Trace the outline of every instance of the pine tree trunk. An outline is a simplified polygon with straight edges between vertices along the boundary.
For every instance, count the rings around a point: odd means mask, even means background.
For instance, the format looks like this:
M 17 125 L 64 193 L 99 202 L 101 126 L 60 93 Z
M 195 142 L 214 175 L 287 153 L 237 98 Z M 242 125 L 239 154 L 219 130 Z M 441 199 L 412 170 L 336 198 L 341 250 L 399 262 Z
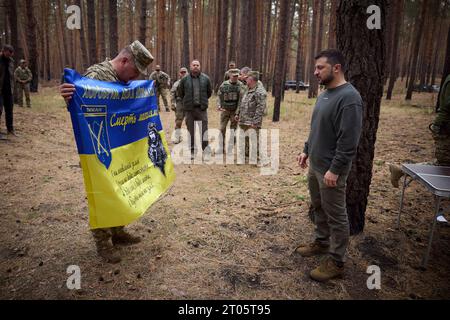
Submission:
M 27 29 L 27 39 L 29 46 L 29 63 L 30 69 L 32 73 L 33 78 L 30 84 L 30 92 L 38 92 L 39 79 L 38 64 L 37 36 L 37 25 L 33 6 L 35 1 L 31 0 L 26 0 L 25 4 L 26 4 Z
M 118 27 L 117 6 L 117 0 L 109 0 L 109 50 L 110 48 L 109 55 L 112 60 L 118 53 Z
M 249 42 L 248 38 L 249 32 L 240 32 L 239 35 L 238 57 L 239 63 L 243 66 L 250 66 L 250 58 L 248 52 L 248 44 Z M 249 14 L 250 16 L 249 7 L 249 0 L 240 0 L 239 3 L 241 6 L 241 30 L 249 30 Z
M 381 101 L 383 93 L 383 86 L 385 55 L 384 28 L 371 30 L 365 27 L 367 19 L 366 8 L 372 4 L 381 7 L 381 25 L 384 26 L 386 0 L 340 0 L 337 11 L 337 46 L 346 58 L 348 64 L 345 78 L 354 85 L 361 95 L 363 102 L 363 128 L 357 151 L 347 183 L 347 191 L 346 200 L 351 234 L 356 234 L 363 231 L 365 222 L 365 213 L 370 189 L 375 145 L 379 119 Z
M 83 12 L 82 1 L 80 0 L 76 0 L 75 3 L 82 9 L 81 20 L 81 28 L 79 31 L 78 29 L 80 41 L 81 54 L 82 60 L 82 69 L 85 70 L 89 67 L 89 61 L 86 43 L 85 34 L 85 24 Z
M 299 22 L 298 29 L 297 49 L 296 68 L 295 72 L 296 76 L 296 83 L 297 81 L 296 89 L 296 93 L 299 93 L 300 89 L 299 88 L 299 83 L 302 79 L 302 53 L 303 39 L 302 37 L 304 25 L 303 27 L 303 12 L 304 0 L 300 0 L 298 10 L 298 24 Z
M 88 32 L 89 52 L 89 65 L 91 65 L 98 62 L 96 56 L 97 58 L 97 52 L 96 48 L 97 44 L 96 30 L 95 19 L 95 3 L 94 1 L 90 1 L 88 0 L 87 3 L 88 28 Z
M 228 61 L 231 61 L 236 59 L 236 45 L 237 33 L 239 29 L 237 26 L 237 12 L 238 4 L 237 0 L 231 0 L 231 26 L 230 39 L 230 43 L 228 55 Z
M 145 47 L 146 43 L 146 28 L 147 8 L 147 0 L 141 0 L 140 22 L 139 29 L 139 40 Z
M 319 0 L 313 0 L 313 15 L 311 31 L 310 51 L 309 54 L 310 60 L 309 85 L 308 94 L 308 98 L 317 98 L 318 84 L 316 77 L 314 75 L 314 70 L 315 60 L 314 58 L 317 52 L 316 48 L 317 40 L 317 21 L 319 17 Z
M 431 17 L 432 29 L 431 33 L 429 36 L 429 43 L 427 47 L 426 56 L 426 76 L 425 83 L 430 85 L 431 80 L 433 64 L 433 53 L 434 43 L 438 41 L 438 30 L 440 1 L 438 0 L 433 0 L 433 9 Z
M 105 0 L 99 0 L 99 9 L 98 13 L 99 17 L 99 37 L 98 42 L 99 40 L 99 61 L 102 61 L 106 59 L 106 44 L 105 23 L 105 17 L 106 11 Z
M 411 100 L 412 96 L 413 89 L 415 84 L 417 68 L 417 64 L 419 53 L 421 40 L 422 36 L 422 32 L 429 2 L 428 0 L 422 0 L 422 2 L 420 14 L 416 21 L 414 31 L 415 36 L 413 49 L 412 52 L 412 61 L 409 81 L 408 85 L 407 94 L 405 100 Z
M 320 0 L 319 3 L 320 7 L 319 12 L 318 31 L 316 48 L 316 52 L 319 53 L 321 50 L 322 52 L 323 33 L 323 26 L 324 14 L 325 0 Z
M 390 60 L 391 65 L 390 66 L 390 74 L 386 100 L 391 100 L 393 90 L 395 82 L 398 76 L 397 70 L 398 60 L 398 56 L 399 38 L 401 26 L 402 19 L 403 5 L 403 0 L 397 0 L 394 5 L 394 11 L 392 14 L 395 18 L 395 23 L 393 26 L 394 30 L 393 37 L 393 41 L 392 56 Z
M 330 15 L 329 29 L 328 48 L 335 48 L 336 46 L 336 16 L 337 0 L 331 0 Z
M 46 48 L 45 63 L 45 76 L 47 81 L 51 81 L 51 65 L 50 60 L 51 62 L 50 40 L 50 36 L 51 34 L 50 30 L 50 26 L 49 15 L 50 17 L 49 3 L 47 2 L 44 7 L 45 7 L 45 20 L 44 18 L 45 24 L 46 39 L 45 44 Z
M 264 75 L 264 81 L 263 81 L 266 85 L 267 87 L 269 75 L 268 74 L 268 55 L 270 47 L 271 31 L 272 9 L 272 0 L 271 0 L 267 2 L 267 5 L 265 14 L 266 20 L 266 25 L 264 34 L 265 34 L 264 38 L 263 55 L 263 63 L 262 72 Z
M 190 53 L 189 38 L 190 40 L 189 31 L 189 4 L 188 0 L 181 0 L 181 14 L 183 22 L 183 26 L 182 51 L 182 55 L 181 59 L 182 63 L 183 66 L 188 67 L 190 64 Z
M 19 60 L 24 58 L 23 50 L 20 44 L 20 39 L 18 25 L 18 4 L 16 0 L 9 0 L 7 7 L 11 33 L 11 44 L 14 48 L 15 52 L 15 66 L 17 66 Z
M 282 96 L 282 90 L 284 89 L 282 86 L 284 80 L 285 74 L 285 63 L 287 55 L 287 43 L 288 41 L 286 35 L 288 31 L 289 23 L 290 23 L 289 19 L 291 7 L 289 0 L 280 0 L 280 18 L 278 21 L 278 41 L 275 67 L 274 84 L 274 92 L 275 100 L 273 116 L 273 122 L 278 122 L 280 119 L 280 112 Z
M 158 63 L 162 68 L 166 68 L 167 67 L 166 58 L 166 28 L 165 24 L 166 16 L 166 10 L 165 6 L 166 4 L 166 0 L 159 0 L 157 1 L 158 11 L 158 18 L 157 16 L 158 21 L 157 44 L 159 48 Z

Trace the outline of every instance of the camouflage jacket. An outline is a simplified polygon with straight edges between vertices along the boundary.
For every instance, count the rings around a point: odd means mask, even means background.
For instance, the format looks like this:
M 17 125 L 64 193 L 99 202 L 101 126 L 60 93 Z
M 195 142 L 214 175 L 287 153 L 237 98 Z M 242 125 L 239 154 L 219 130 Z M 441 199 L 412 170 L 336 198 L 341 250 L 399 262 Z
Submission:
M 156 86 L 157 88 L 166 89 L 170 88 L 170 79 L 169 75 L 164 72 L 160 71 L 159 73 L 155 71 L 151 73 L 149 78 L 150 80 L 154 80 L 156 82 Z
M 15 71 L 14 74 L 15 79 L 17 82 L 20 81 L 24 81 L 27 83 L 31 82 L 32 78 L 32 74 L 29 68 L 23 68 L 19 66 Z
M 181 79 L 179 80 L 177 80 L 173 85 L 170 91 L 171 100 L 171 104 L 174 106 L 178 105 L 176 104 L 182 102 L 181 96 L 180 98 L 177 94 L 177 89 L 179 85 Z
M 440 93 L 438 106 L 439 106 L 436 117 L 433 124 L 439 127 L 443 131 L 450 133 L 450 74 L 445 80 Z
M 217 97 L 217 106 L 229 110 L 235 110 L 240 105 L 242 98 L 244 94 L 244 86 L 239 80 L 235 85 L 228 80 L 222 83 L 218 90 Z
M 117 74 L 109 60 L 105 60 L 105 61 L 98 64 L 93 65 L 87 69 L 86 73 L 83 75 L 86 77 L 97 80 L 109 82 L 116 82 L 120 81 Z
M 261 128 L 263 117 L 265 113 L 266 109 L 266 105 L 267 93 L 264 87 L 258 84 L 254 89 L 250 89 L 246 92 L 236 113 L 239 117 L 239 124 L 246 125 L 253 125 L 259 128 Z
M 9 63 L 8 68 L 10 79 L 11 93 L 13 96 L 14 92 L 14 62 L 13 58 L 9 58 Z M 6 71 L 4 67 L 5 66 L 3 60 L 4 59 L 2 54 L 0 54 L 0 95 L 2 94 L 2 90 L 5 76 L 6 75 Z

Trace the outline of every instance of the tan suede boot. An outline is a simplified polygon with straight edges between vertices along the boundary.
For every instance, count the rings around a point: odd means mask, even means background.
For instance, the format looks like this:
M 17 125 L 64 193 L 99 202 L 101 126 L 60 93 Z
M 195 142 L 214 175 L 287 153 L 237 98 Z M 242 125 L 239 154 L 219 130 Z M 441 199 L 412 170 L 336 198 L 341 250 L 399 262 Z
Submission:
M 96 239 L 97 252 L 99 256 L 103 258 L 107 263 L 113 263 L 113 264 L 117 263 L 121 261 L 121 259 L 119 255 L 115 250 L 113 246 L 110 242 L 109 240 L 101 239 Z
M 404 174 L 400 167 L 392 164 L 389 164 L 390 175 L 390 179 L 392 184 L 395 188 L 398 188 L 399 186 L 399 181 L 400 179 Z
M 330 257 L 327 257 L 323 259 L 318 267 L 310 272 L 310 277 L 314 280 L 321 282 L 325 282 L 329 280 L 334 278 L 338 278 L 343 276 L 344 268 L 344 266 L 338 266 L 336 262 Z
M 329 246 L 325 246 L 315 241 L 315 242 L 309 244 L 303 245 L 301 245 L 295 249 L 295 253 L 297 253 L 304 257 L 308 257 L 325 254 L 329 252 Z

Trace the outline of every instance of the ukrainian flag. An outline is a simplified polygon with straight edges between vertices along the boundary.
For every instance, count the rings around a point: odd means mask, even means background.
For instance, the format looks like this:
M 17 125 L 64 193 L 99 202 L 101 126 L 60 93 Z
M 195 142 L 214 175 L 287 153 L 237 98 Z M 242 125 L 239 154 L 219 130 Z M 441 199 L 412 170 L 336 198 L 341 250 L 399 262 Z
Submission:
M 158 112 L 154 85 L 154 81 L 132 81 L 126 84 L 117 82 L 104 82 L 83 77 L 73 70 L 65 69 L 65 82 L 75 84 L 76 91 L 68 107 L 71 117 L 77 147 L 80 158 L 88 200 L 90 223 L 92 229 L 127 225 L 144 214 L 149 207 L 172 185 L 175 177 L 173 165 Z

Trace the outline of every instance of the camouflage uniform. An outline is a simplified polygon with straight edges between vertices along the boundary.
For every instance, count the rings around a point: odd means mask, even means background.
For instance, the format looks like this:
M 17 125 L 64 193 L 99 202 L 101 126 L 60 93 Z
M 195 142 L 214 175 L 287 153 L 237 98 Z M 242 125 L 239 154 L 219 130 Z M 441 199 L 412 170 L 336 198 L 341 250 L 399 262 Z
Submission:
M 435 143 L 435 156 L 437 161 L 436 164 L 443 166 L 450 166 L 450 74 L 446 79 L 442 87 L 441 92 L 439 97 L 438 112 L 435 120 L 430 127 Z
M 223 140 L 224 145 L 225 143 L 226 133 L 226 129 L 229 121 L 230 123 L 230 129 L 236 130 L 238 124 L 235 118 L 237 109 L 241 102 L 244 92 L 244 87 L 240 81 L 232 83 L 229 79 L 221 84 L 218 91 L 217 104 L 221 109 L 220 120 L 220 129 L 222 134 Z M 239 71 L 237 69 L 237 74 Z
M 111 252 L 111 246 L 108 239 L 112 239 L 113 243 L 133 243 L 138 242 L 139 238 L 132 236 L 125 232 L 123 225 L 118 227 L 92 229 L 91 231 L 96 242 L 98 253 L 111 262 L 119 262 L 121 258 L 114 256 Z M 113 66 L 109 60 L 105 60 L 105 61 L 94 65 L 88 68 L 84 76 L 92 79 L 109 82 L 116 82 L 120 81 L 119 77 Z M 135 58 L 135 65 L 141 73 L 145 72 L 144 68 L 154 59 L 149 52 L 147 52 L 150 56 L 143 57 L 144 53 L 141 52 L 143 46 L 137 40 L 130 46 Z
M 170 89 L 169 91 L 170 85 L 170 79 L 169 75 L 164 72 L 160 71 L 159 72 L 155 71 L 153 72 L 152 72 L 149 78 L 150 80 L 154 80 L 156 84 L 157 92 L 158 106 L 158 110 L 160 110 L 160 98 L 161 96 L 166 110 L 167 111 L 169 111 L 169 103 Z
M 97 80 L 111 82 L 116 82 L 120 81 L 117 74 L 112 65 L 110 61 L 107 60 L 101 63 L 96 64 L 88 68 L 84 76 Z M 118 233 L 123 232 L 124 226 L 120 227 L 91 229 L 94 239 L 96 240 L 97 244 L 101 246 L 104 242 L 108 241 L 113 235 Z
M 181 98 L 177 96 L 177 89 L 181 79 L 175 82 L 172 87 L 170 91 L 171 99 L 172 110 L 174 110 L 176 115 L 175 116 L 175 127 L 176 129 L 180 129 L 185 116 L 184 111 L 182 107 L 182 100 Z
M 265 89 L 262 84 L 260 85 L 258 80 L 258 84 L 254 88 L 247 91 L 242 99 L 241 103 L 236 112 L 239 118 L 239 126 L 244 132 L 254 127 L 257 135 L 258 142 L 259 144 L 259 131 L 262 125 L 263 117 L 266 111 L 266 105 L 267 93 Z M 246 155 L 247 157 L 249 153 L 249 145 L 247 140 L 245 145 Z M 245 139 L 248 140 L 248 137 Z
M 23 108 L 23 92 L 25 92 L 27 107 L 31 107 L 30 96 L 30 83 L 32 79 L 32 74 L 29 68 L 28 67 L 22 68 L 20 65 L 15 71 L 14 75 L 16 83 L 17 83 L 18 95 L 18 105 Z M 25 81 L 25 83 L 19 82 L 21 81 Z

